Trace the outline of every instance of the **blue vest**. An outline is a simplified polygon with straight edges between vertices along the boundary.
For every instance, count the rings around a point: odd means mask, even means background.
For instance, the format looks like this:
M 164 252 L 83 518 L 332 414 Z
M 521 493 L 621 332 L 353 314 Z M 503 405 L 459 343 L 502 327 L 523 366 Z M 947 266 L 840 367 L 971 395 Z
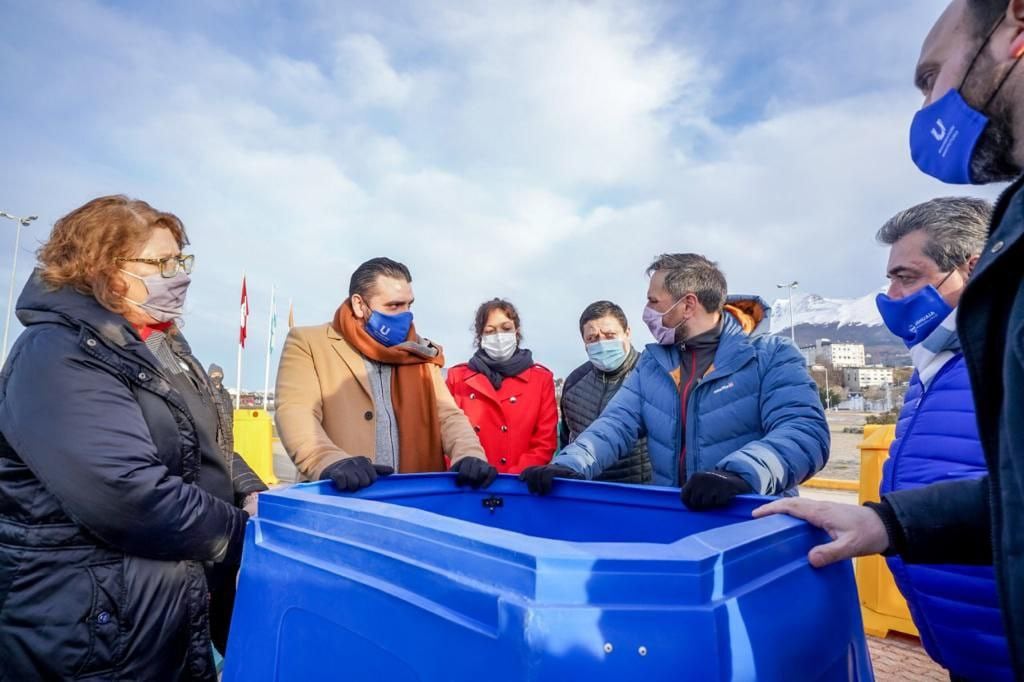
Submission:
M 900 590 L 906 599 L 926 651 L 935 661 L 955 674 L 971 680 L 1012 680 L 1009 655 L 993 571 L 988 566 L 908 565 L 896 556 L 887 560 Z M 977 428 L 969 378 L 962 355 L 958 354 L 943 367 L 926 392 L 915 372 L 901 412 L 889 458 L 884 466 L 881 493 L 914 488 L 941 481 L 982 477 L 987 471 Z

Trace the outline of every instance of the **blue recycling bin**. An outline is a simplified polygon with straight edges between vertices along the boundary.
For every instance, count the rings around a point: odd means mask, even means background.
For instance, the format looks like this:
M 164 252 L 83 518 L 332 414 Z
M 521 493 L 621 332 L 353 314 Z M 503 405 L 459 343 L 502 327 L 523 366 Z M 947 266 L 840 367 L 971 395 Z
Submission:
M 804 523 L 784 516 L 753 520 L 749 512 L 765 498 L 740 498 L 726 510 L 698 513 L 682 508 L 677 489 L 559 480 L 548 497 L 531 496 L 519 480 L 504 475 L 487 490 L 457 489 L 450 474 L 392 476 L 357 494 L 340 494 L 327 483 L 309 483 L 260 495 L 259 514 L 248 527 L 224 679 L 233 682 L 337 680 L 387 682 L 450 681 L 773 680 L 872 680 L 851 562 L 816 570 L 805 560 L 808 550 L 827 536 Z

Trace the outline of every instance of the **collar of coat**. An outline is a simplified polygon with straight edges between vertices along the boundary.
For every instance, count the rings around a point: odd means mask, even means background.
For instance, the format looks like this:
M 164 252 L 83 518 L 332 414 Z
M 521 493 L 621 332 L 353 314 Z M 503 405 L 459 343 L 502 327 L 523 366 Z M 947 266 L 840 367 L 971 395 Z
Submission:
M 86 327 L 112 347 L 142 360 L 158 374 L 160 365 L 146 346 L 136 329 L 121 315 L 104 308 L 93 296 L 81 293 L 70 287 L 53 289 L 43 282 L 38 267 L 27 282 L 19 297 L 16 307 L 16 313 L 19 320 L 25 327 L 46 323 L 63 324 L 77 329 Z M 191 347 L 180 333 L 168 333 L 167 341 L 178 355 L 192 355 Z
M 755 357 L 755 350 L 748 330 L 734 314 L 724 314 L 723 319 L 723 326 L 719 343 L 712 366 L 704 378 L 712 378 L 731 374 Z M 649 344 L 645 350 L 656 360 L 666 373 L 671 375 L 678 370 L 681 359 L 678 345 Z
M 472 374 L 467 377 L 466 384 L 475 391 L 495 401 L 500 403 L 501 399 L 488 378 L 484 374 L 471 370 Z M 533 366 L 519 374 L 505 378 L 503 382 L 503 389 L 508 382 L 509 388 L 505 390 L 505 398 L 518 397 L 524 392 L 533 375 Z

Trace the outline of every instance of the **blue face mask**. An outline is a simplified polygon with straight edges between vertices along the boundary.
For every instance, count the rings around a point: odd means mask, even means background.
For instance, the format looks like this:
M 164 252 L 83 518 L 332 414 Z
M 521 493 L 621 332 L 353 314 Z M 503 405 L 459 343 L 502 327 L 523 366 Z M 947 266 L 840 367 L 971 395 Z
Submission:
M 879 294 L 876 298 L 876 305 L 887 328 L 895 335 L 901 337 L 909 348 L 921 343 L 937 328 L 953 309 L 942 297 L 935 286 L 929 285 L 909 296 L 899 299 L 894 299 L 884 294 Z
M 957 89 L 951 89 L 945 96 L 917 112 L 912 123 L 910 133 L 911 156 L 920 170 L 944 182 L 952 184 L 968 184 L 972 182 L 970 167 L 975 149 L 988 123 L 988 117 L 968 104 Z
M 951 184 L 971 184 L 975 181 L 971 173 L 971 164 L 975 151 L 989 121 L 989 117 L 985 114 L 1016 66 L 1011 67 L 980 110 L 974 108 L 963 98 L 961 91 L 976 61 L 1001 23 L 1001 18 L 992 29 L 973 58 L 958 88 L 952 89 L 939 99 L 917 112 L 913 119 L 910 130 L 910 145 L 912 159 L 921 171 L 944 182 Z
M 391 347 L 406 341 L 413 322 L 413 313 L 409 311 L 392 315 L 386 314 L 373 310 L 366 324 L 366 330 L 373 338 L 386 347 Z
M 613 372 L 619 369 L 624 363 L 627 357 L 627 352 L 622 341 L 617 339 L 594 342 L 586 345 L 586 349 L 590 362 L 599 370 L 605 372 Z

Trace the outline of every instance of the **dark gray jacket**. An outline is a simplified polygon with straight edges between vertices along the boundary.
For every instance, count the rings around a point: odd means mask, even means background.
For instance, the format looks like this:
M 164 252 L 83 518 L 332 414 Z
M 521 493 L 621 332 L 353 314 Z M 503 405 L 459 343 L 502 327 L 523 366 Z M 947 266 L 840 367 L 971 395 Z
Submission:
M 599 417 L 636 365 L 640 354 L 632 347 L 628 356 L 621 369 L 611 373 L 606 373 L 596 369 L 589 361 L 573 371 L 565 381 L 560 404 L 561 418 L 559 425 L 559 449 L 563 448 L 570 443 Z M 653 473 L 647 449 L 647 438 L 641 437 L 631 453 L 598 476 L 596 480 L 623 483 L 651 483 Z
M 15 344 L 0 377 L 0 657 L 0 680 L 65 679 L 215 680 L 208 621 L 208 593 L 203 564 L 238 562 L 247 514 L 204 490 L 199 481 L 202 454 L 193 421 L 184 400 L 172 387 L 156 359 L 122 317 L 102 308 L 95 299 L 67 288 L 49 292 L 34 274 L 18 301 L 18 316 L 26 328 Z M 190 359 L 186 345 L 176 349 Z

